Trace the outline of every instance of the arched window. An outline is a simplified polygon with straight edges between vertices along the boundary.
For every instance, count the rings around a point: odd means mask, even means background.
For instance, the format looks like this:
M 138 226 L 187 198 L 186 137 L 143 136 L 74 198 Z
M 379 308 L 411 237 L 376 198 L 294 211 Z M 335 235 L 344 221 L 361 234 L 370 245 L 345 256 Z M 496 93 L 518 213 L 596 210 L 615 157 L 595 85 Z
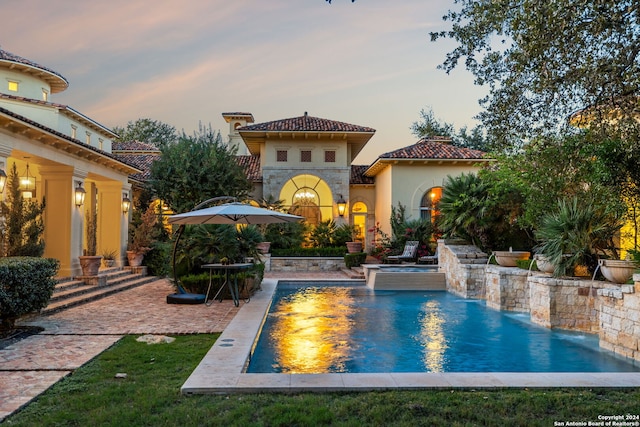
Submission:
M 334 208 L 332 191 L 326 182 L 317 176 L 309 174 L 302 174 L 289 179 L 282 187 L 279 195 L 279 199 L 284 201 L 284 208 L 289 210 L 289 212 L 306 217 L 307 223 L 316 224 L 324 220 L 333 219 L 333 210 Z
M 442 196 L 442 187 L 434 187 L 429 190 L 425 192 L 421 200 L 420 209 L 420 214 L 421 218 L 433 222 L 439 213 L 438 205 L 440 200 Z

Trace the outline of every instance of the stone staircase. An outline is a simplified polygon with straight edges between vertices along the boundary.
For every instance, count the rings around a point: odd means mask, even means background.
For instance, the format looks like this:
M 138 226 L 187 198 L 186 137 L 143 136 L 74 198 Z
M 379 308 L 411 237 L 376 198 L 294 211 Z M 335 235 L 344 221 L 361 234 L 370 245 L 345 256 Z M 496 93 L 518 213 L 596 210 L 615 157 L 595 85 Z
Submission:
M 80 277 L 60 279 L 55 287 L 54 292 L 48 306 L 40 311 L 40 315 L 49 315 L 83 304 L 93 301 L 157 280 L 156 276 L 146 276 L 146 267 L 115 267 L 113 268 L 101 269 L 97 277 L 87 278 Z

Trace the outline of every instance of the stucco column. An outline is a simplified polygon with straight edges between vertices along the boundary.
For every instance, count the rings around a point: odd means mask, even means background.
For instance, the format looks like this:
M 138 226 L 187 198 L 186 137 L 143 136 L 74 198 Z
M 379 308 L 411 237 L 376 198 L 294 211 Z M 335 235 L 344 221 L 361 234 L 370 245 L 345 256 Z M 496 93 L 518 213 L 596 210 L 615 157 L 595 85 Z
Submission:
M 83 183 L 87 172 L 79 171 L 74 171 L 73 167 L 67 166 L 40 166 L 40 173 L 43 181 L 44 195 L 46 202 L 44 221 L 45 257 L 57 258 L 60 262 L 59 276 L 64 277 L 79 275 L 81 271 L 78 258 L 82 253 L 84 220 L 83 209 L 75 206 L 75 188 L 78 182 Z
M 118 181 L 110 181 L 106 182 L 97 182 L 99 206 L 98 211 L 98 234 L 97 238 L 98 250 L 98 255 L 105 251 L 117 251 L 117 265 L 122 266 L 126 248 L 127 238 L 128 214 L 125 214 L 122 209 L 123 189 L 123 183 Z M 128 195 L 128 190 L 123 192 Z

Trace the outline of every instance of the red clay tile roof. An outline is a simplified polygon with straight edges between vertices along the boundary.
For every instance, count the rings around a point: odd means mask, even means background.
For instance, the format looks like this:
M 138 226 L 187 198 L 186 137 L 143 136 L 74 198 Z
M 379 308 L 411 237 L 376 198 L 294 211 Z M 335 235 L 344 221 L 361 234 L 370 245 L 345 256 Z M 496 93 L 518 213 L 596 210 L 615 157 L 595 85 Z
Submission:
M 365 171 L 370 167 L 366 165 L 351 165 L 350 178 L 349 182 L 351 185 L 360 184 L 375 184 L 375 178 L 366 176 L 364 175 Z
M 306 131 L 311 132 L 367 132 L 374 133 L 375 129 L 370 128 L 327 119 L 319 118 L 310 116 L 306 113 L 302 116 L 284 119 L 240 127 L 237 131 L 253 131 L 296 132 Z
M 481 151 L 450 145 L 450 138 L 423 138 L 413 145 L 382 154 L 377 158 L 382 159 L 448 159 L 483 159 L 486 153 Z
M 160 158 L 159 153 L 142 154 L 136 153 L 124 154 L 124 152 L 114 153 L 114 156 L 123 162 L 134 166 L 143 172 L 131 175 L 131 178 L 140 181 L 146 181 L 150 179 L 151 175 L 151 167 L 154 161 Z
M 67 79 L 60 74 L 50 69 L 24 58 L 1 49 L 0 50 L 0 63 L 9 63 L 22 65 L 24 69 L 37 69 L 45 73 L 40 74 L 38 77 L 48 82 L 51 86 L 52 92 L 55 93 L 65 90 L 69 85 Z
M 248 179 L 252 182 L 262 182 L 262 173 L 260 167 L 260 156 L 245 155 L 235 156 L 239 165 L 243 168 Z
M 148 152 L 161 152 L 156 146 L 152 144 L 139 141 L 130 141 L 118 142 L 114 141 L 112 144 L 112 151 L 125 151 Z

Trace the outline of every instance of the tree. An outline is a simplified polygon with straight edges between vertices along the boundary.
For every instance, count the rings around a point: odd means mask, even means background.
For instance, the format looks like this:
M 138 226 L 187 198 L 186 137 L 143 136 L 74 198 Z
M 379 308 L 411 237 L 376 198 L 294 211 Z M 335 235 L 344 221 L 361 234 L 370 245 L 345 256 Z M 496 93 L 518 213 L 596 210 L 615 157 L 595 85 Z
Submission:
M 143 118 L 128 122 L 125 128 L 118 127 L 114 127 L 113 131 L 119 135 L 118 141 L 124 142 L 129 141 L 138 141 L 148 143 L 160 147 L 166 144 L 177 142 L 178 136 L 175 127 L 165 123 L 147 118 Z
M 508 146 L 512 141 L 560 129 L 566 125 L 568 116 L 578 110 L 586 109 L 590 113 L 585 116 L 592 124 L 597 123 L 605 133 L 611 121 L 611 112 L 615 110 L 617 126 L 623 121 L 637 128 L 637 111 L 640 88 L 640 5 L 637 0 L 524 0 L 459 0 L 460 10 L 448 12 L 443 18 L 453 24 L 450 30 L 431 33 L 431 39 L 452 38 L 458 43 L 457 47 L 448 53 L 441 67 L 447 72 L 452 71 L 462 59 L 466 68 L 474 74 L 476 84 L 490 86 L 489 95 L 481 101 L 486 110 L 478 115 L 484 126 L 496 141 Z
M 437 119 L 431 107 L 426 109 L 421 109 L 420 114 L 421 120 L 413 123 L 410 128 L 413 134 L 419 138 L 427 138 L 437 136 L 444 136 L 452 138 L 452 145 L 456 146 L 484 151 L 488 151 L 492 148 L 487 140 L 481 127 L 477 126 L 473 128 L 469 135 L 466 126 L 461 128 L 456 134 L 453 124 L 441 121 Z
M 0 229 L 0 234 L 2 241 L 0 252 L 3 256 L 22 256 L 41 257 L 44 253 L 45 243 L 43 238 L 44 224 L 42 217 L 45 207 L 45 202 L 39 203 L 24 199 L 20 190 L 19 177 L 16 164 L 14 162 L 7 181 L 7 194 L 6 201 L 2 201 L 1 208 L 3 220 Z
M 151 177 L 149 182 L 152 193 L 165 202 L 174 212 L 179 213 L 192 210 L 197 204 L 214 197 L 221 196 L 232 196 L 242 199 L 246 198 L 253 187 L 246 177 L 244 170 L 238 164 L 235 157 L 236 150 L 224 144 L 219 132 L 201 126 L 199 131 L 190 136 L 183 134 L 175 144 L 166 144 L 160 147 L 161 157 L 153 163 L 151 170 Z

